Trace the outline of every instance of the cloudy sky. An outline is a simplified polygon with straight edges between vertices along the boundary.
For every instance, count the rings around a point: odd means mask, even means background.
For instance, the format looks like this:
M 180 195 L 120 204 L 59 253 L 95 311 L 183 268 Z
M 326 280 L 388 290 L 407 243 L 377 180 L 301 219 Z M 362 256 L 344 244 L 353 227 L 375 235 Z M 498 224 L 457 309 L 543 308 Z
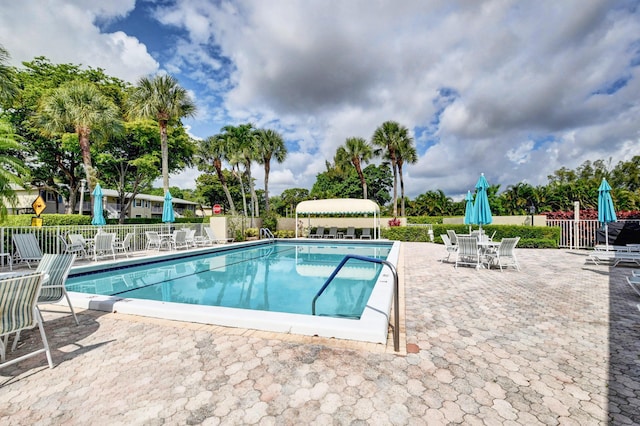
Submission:
M 419 154 L 418 164 L 406 166 L 405 185 L 410 198 L 436 188 L 455 198 L 472 188 L 483 171 L 490 183 L 505 187 L 523 181 L 535 185 L 547 183 L 547 176 L 561 167 L 575 168 L 586 160 L 611 159 L 611 166 L 640 153 L 640 6 L 638 1 L 590 0 L 386 0 L 214 0 L 0 0 L 0 42 L 9 52 L 15 65 L 42 55 L 57 63 L 71 63 L 103 68 L 107 73 L 134 83 L 141 76 L 164 72 L 172 74 L 192 93 L 200 111 L 197 117 L 185 121 L 192 135 L 202 138 L 218 133 L 223 125 L 253 122 L 256 126 L 275 129 L 284 136 L 290 154 L 283 164 L 272 164 L 270 191 L 273 196 L 290 187 L 310 187 L 346 138 L 355 136 L 369 139 L 378 125 L 392 119 L 410 128 Z M 194 187 L 195 169 L 171 177 L 171 185 Z M 263 186 L 260 167 L 254 167 L 259 187 Z

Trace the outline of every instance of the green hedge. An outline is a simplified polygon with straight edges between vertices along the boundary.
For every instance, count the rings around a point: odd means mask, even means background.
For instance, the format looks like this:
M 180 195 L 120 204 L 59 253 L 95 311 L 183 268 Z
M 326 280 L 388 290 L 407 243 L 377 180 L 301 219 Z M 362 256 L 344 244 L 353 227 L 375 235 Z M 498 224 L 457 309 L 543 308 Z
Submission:
M 482 229 L 490 236 L 495 232 L 493 239 L 498 241 L 504 238 L 517 237 L 521 238 L 518 247 L 541 248 L 557 248 L 560 237 L 560 227 L 547 227 L 512 225 L 485 225 Z M 416 242 L 428 242 L 430 241 L 427 227 L 390 227 L 392 228 L 382 229 L 382 237 L 394 240 Z M 469 225 L 453 225 L 433 224 L 434 243 L 442 243 L 441 234 L 446 234 L 446 231 L 450 229 L 459 234 L 467 234 L 469 231 Z M 473 229 L 477 229 L 476 225 Z

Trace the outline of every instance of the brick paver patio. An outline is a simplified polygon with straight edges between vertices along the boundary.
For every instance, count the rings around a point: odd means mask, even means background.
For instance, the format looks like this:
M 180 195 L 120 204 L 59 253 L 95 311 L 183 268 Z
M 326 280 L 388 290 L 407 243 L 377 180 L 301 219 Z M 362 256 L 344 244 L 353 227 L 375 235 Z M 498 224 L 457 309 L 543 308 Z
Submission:
M 430 424 L 553 425 L 640 424 L 640 300 L 623 280 L 631 268 L 585 264 L 585 252 L 517 249 L 522 271 L 476 270 L 439 262 L 444 252 L 443 246 L 426 243 L 404 243 L 402 251 L 406 309 L 402 356 L 385 348 L 331 340 L 158 320 L 93 311 L 79 311 L 80 328 L 63 306 L 53 306 L 45 312 L 46 326 L 56 368 L 48 369 L 43 355 L 0 370 L 0 423 L 4 425 L 49 424 L 135 425 L 176 424 L 282 424 L 370 424 L 377 425 Z M 36 331 L 24 333 L 22 351 L 41 343 Z

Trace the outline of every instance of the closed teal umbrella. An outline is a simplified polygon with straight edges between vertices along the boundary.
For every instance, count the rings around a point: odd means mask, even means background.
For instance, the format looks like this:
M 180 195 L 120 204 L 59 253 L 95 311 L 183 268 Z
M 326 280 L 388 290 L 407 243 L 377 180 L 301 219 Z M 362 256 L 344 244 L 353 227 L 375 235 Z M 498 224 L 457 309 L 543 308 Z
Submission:
M 604 177 L 598 190 L 598 221 L 603 223 L 605 231 L 605 244 L 608 250 L 608 223 L 617 221 L 617 218 L 610 192 L 612 189 Z
M 102 226 L 106 225 L 106 221 L 104 217 L 103 210 L 103 194 L 101 189 L 100 184 L 97 184 L 92 193 L 94 198 L 93 207 L 93 216 L 91 224 L 97 226 Z
M 466 201 L 465 208 L 464 224 L 469 226 L 470 231 L 468 232 L 471 232 L 471 225 L 473 222 L 473 197 L 470 191 L 468 191 L 464 201 Z
M 482 173 L 475 187 L 476 189 L 476 195 L 473 207 L 472 223 L 479 225 L 481 231 L 482 229 L 482 225 L 492 223 L 492 216 L 488 199 L 487 191 L 489 187 L 489 185 L 483 173 Z
M 167 191 L 164 198 L 163 207 L 162 222 L 167 223 L 171 223 L 175 221 L 175 219 L 172 202 L 172 197 L 169 191 Z

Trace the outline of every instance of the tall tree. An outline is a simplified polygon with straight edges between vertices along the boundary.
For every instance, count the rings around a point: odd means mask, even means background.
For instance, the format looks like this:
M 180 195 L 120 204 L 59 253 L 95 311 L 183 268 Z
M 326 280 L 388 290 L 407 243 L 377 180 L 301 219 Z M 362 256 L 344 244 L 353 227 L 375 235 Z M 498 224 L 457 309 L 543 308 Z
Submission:
M 282 163 L 285 159 L 287 155 L 287 150 L 282 137 L 280 134 L 273 130 L 258 129 L 256 133 L 256 141 L 257 159 L 258 163 L 264 165 L 264 170 L 265 174 L 264 178 L 265 198 L 266 211 L 270 210 L 268 186 L 270 170 L 270 162 L 273 157 L 278 163 Z
M 401 216 L 405 217 L 405 198 L 403 174 L 403 166 L 405 163 L 410 164 L 415 164 L 418 159 L 417 152 L 413 144 L 413 138 L 407 135 L 399 141 L 396 153 L 396 164 L 398 169 L 398 173 L 400 181 L 401 197 Z
M 407 128 L 394 121 L 386 121 L 376 129 L 372 137 L 372 145 L 379 147 L 379 153 L 390 160 L 393 174 L 393 214 L 395 218 L 398 214 L 397 204 L 398 194 L 397 188 L 398 184 L 397 151 L 401 142 L 409 137 Z
M 192 116 L 196 114 L 196 106 L 185 89 L 180 86 L 175 78 L 169 75 L 158 75 L 153 78 L 144 77 L 139 80 L 129 99 L 129 115 L 134 118 L 146 118 L 158 120 L 161 143 L 163 189 L 166 193 L 169 189 L 169 167 L 167 133 L 167 126 L 170 121 Z
M 11 100 L 18 94 L 18 88 L 15 82 L 12 68 L 6 64 L 10 57 L 8 51 L 0 44 L 0 102 L 6 102 Z
M 259 207 L 254 183 L 251 172 L 251 162 L 257 160 L 256 139 L 256 134 L 252 123 L 242 124 L 243 125 L 233 126 L 229 125 L 222 128 L 229 146 L 228 152 L 230 165 L 234 163 L 238 166 L 242 164 L 247 177 L 251 198 L 251 204 L 252 218 L 259 215 Z M 245 215 L 246 213 L 246 205 L 245 207 Z
M 39 108 L 38 120 L 45 132 L 50 133 L 66 133 L 71 127 L 78 137 L 86 177 L 89 184 L 89 189 L 93 190 L 97 182 L 97 178 L 93 168 L 90 149 L 90 136 L 92 132 L 99 135 L 113 132 L 120 128 L 120 112 L 114 103 L 104 95 L 100 91 L 94 84 L 82 81 L 71 81 L 60 86 L 43 99 Z
M 361 182 L 362 190 L 364 199 L 368 199 L 367 184 L 362 168 L 362 163 L 368 163 L 371 159 L 373 155 L 373 149 L 364 138 L 354 137 L 346 138 L 345 145 L 338 148 L 334 160 L 337 167 L 344 167 L 347 165 L 353 165 Z
M 227 156 L 227 142 L 225 136 L 218 134 L 200 141 L 196 153 L 196 163 L 199 169 L 207 173 L 214 171 L 221 185 L 223 190 L 232 214 L 237 214 L 234 201 L 229 190 L 226 178 L 223 172 L 222 160 Z

